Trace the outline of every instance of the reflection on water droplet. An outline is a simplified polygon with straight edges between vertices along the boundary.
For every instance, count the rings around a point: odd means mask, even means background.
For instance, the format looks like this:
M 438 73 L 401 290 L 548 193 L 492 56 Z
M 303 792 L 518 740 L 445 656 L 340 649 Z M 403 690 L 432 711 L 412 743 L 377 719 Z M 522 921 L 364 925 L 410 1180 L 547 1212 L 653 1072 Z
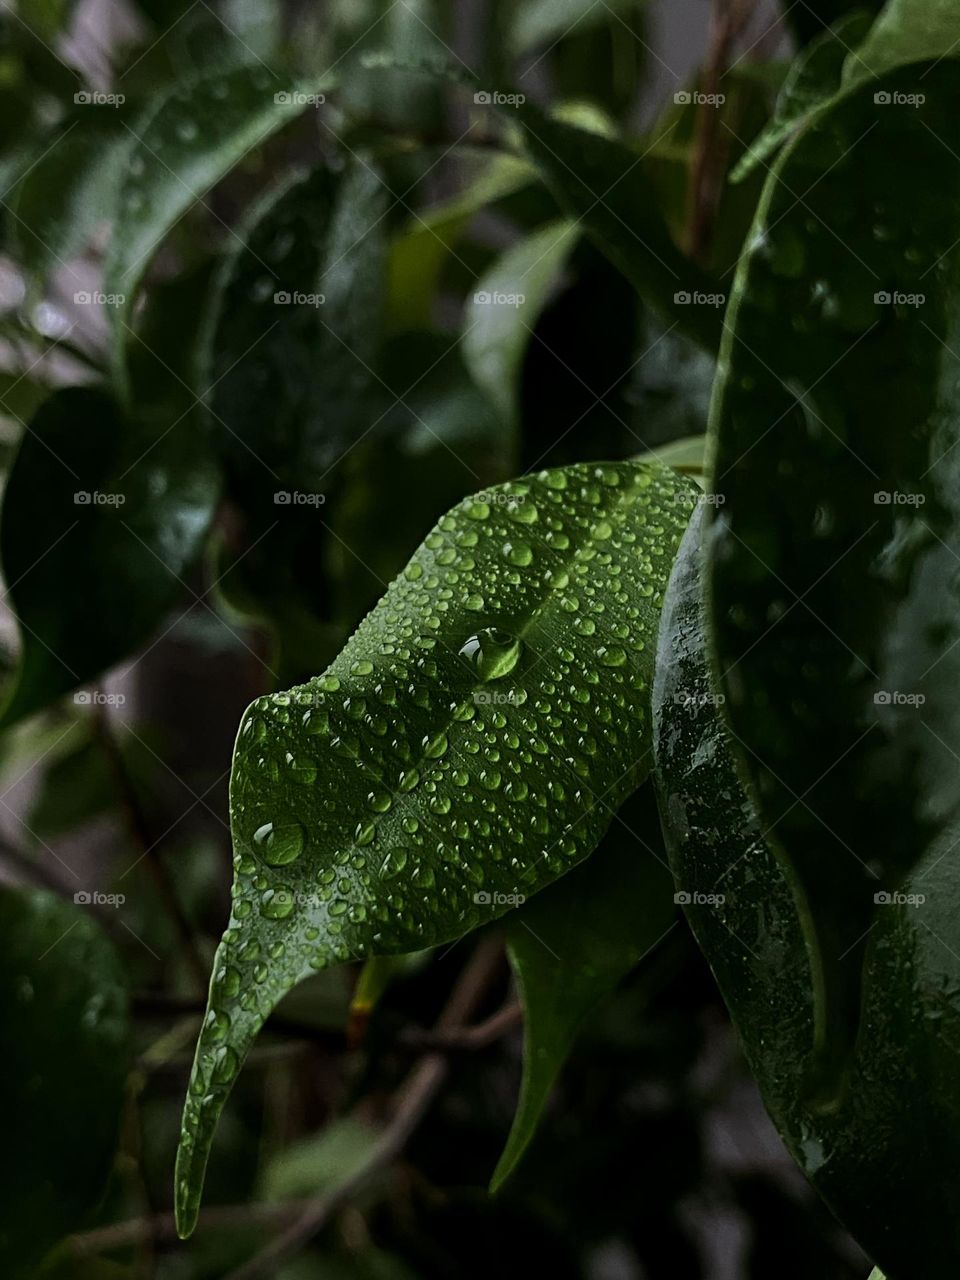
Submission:
M 481 680 L 490 681 L 501 678 L 515 668 L 524 644 L 517 636 L 494 627 L 489 627 L 470 637 L 461 648 L 460 655 L 469 661 Z
M 253 842 L 263 861 L 272 866 L 281 866 L 295 861 L 301 855 L 305 842 L 305 831 L 299 823 L 291 822 L 275 826 L 272 822 L 267 822 L 257 828 L 253 835 Z

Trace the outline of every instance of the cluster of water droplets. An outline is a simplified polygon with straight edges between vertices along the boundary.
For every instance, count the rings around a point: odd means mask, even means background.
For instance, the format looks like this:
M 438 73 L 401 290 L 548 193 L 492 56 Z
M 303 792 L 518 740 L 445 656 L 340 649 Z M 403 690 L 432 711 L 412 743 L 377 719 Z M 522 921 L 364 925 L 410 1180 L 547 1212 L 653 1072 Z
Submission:
M 532 894 L 592 850 L 622 799 L 650 768 L 648 697 L 661 595 L 691 504 L 684 499 L 692 485 L 664 467 L 622 464 L 551 470 L 466 501 L 443 518 L 325 674 L 296 689 L 259 699 L 248 710 L 238 739 L 231 788 L 235 875 L 232 920 L 218 952 L 210 1005 L 190 1096 L 196 1125 L 238 1071 L 237 1038 L 249 1039 L 286 989 L 311 970 L 367 952 L 407 952 L 457 936 L 503 910 L 496 895 Z

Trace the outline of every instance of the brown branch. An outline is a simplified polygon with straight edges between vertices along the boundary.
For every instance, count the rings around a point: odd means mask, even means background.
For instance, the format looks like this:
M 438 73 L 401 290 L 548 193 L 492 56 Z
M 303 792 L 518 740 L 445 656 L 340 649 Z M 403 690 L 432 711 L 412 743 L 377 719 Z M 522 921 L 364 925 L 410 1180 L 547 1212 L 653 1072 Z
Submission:
M 131 839 L 139 849 L 151 873 L 161 901 L 176 930 L 189 967 L 201 993 L 206 994 L 209 977 L 209 968 L 200 951 L 191 925 L 180 903 L 173 880 L 159 850 L 159 842 L 152 837 L 150 826 L 122 754 L 115 738 L 109 716 L 104 706 L 98 704 L 94 719 L 96 733 L 111 772 Z
M 518 1002 L 510 1002 L 483 1022 L 470 1026 L 447 1030 L 414 1028 L 408 1028 L 400 1037 L 401 1044 L 406 1048 L 417 1051 L 452 1052 L 473 1052 L 485 1049 L 523 1022 L 523 1006 Z
M 704 99 L 698 106 L 690 180 L 689 252 L 692 258 L 702 265 L 709 249 L 715 219 L 720 200 L 729 146 L 719 135 L 720 108 L 714 101 L 728 66 L 732 47 L 752 16 L 755 0 L 713 0 L 708 51 L 701 82 Z
M 334 1190 L 318 1198 L 279 1203 L 214 1206 L 201 1212 L 197 1229 L 208 1230 L 255 1225 L 284 1228 L 268 1246 L 226 1280 L 246 1280 L 275 1275 L 277 1266 L 304 1246 L 360 1187 L 395 1159 L 425 1114 L 448 1074 L 449 1064 L 441 1053 L 431 1052 L 412 1069 L 396 1093 L 394 1112 L 359 1170 Z M 433 1034 L 448 1041 L 464 1028 L 482 1001 L 503 962 L 502 940 L 490 938 L 481 941 L 467 964 L 433 1030 Z M 135 1219 L 69 1237 L 68 1246 L 75 1255 L 89 1256 L 133 1245 L 147 1238 L 158 1244 L 174 1242 L 178 1237 L 173 1213 L 162 1213 L 151 1219 Z M 479 1031 L 498 1020 L 503 1021 L 504 1010 L 478 1027 Z

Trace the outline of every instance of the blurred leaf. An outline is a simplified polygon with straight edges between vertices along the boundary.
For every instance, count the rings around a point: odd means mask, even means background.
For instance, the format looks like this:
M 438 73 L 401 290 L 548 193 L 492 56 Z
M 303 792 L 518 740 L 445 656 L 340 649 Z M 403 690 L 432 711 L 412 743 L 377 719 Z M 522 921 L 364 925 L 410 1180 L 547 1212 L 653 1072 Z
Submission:
M 661 589 L 691 506 L 693 485 L 668 469 L 612 464 L 541 473 L 467 500 L 443 518 L 325 674 L 295 691 L 256 700 L 242 721 L 230 784 L 236 872 L 232 918 L 215 959 L 210 1001 L 185 1106 L 175 1186 L 179 1228 L 189 1234 L 197 1214 L 203 1175 L 218 1115 L 263 1019 L 286 991 L 316 969 L 350 958 L 408 952 L 455 938 L 509 910 L 512 895 L 536 892 L 592 851 L 619 802 L 634 789 L 647 735 L 643 702 Z M 553 706 L 556 686 L 572 680 L 570 697 Z
M 239 502 L 246 522 L 237 582 L 227 585 L 234 597 L 240 585 L 254 609 L 273 619 L 288 657 L 296 651 L 295 635 L 304 628 L 291 611 L 302 611 L 303 622 L 320 615 L 321 603 L 329 607 L 324 551 L 327 498 L 337 490 L 340 459 L 383 421 L 387 389 L 378 376 L 388 193 L 378 171 L 359 159 L 339 175 L 321 167 L 308 175 L 298 173 L 254 208 L 215 284 L 203 354 L 214 435 L 223 454 L 231 494 Z
M 697 475 L 702 474 L 706 468 L 705 455 L 707 440 L 706 434 L 680 438 L 653 450 L 653 457 L 660 463 L 685 473 Z M 646 455 L 640 455 L 634 460 L 641 461 L 646 460 Z
M 0 1241 L 7 1276 L 33 1278 L 37 1261 L 65 1234 L 80 1226 L 101 1197 L 113 1161 L 124 1094 L 127 1047 L 127 996 L 120 962 L 107 938 L 91 917 L 47 892 L 0 887 L 0 979 L 4 1015 L 0 1043 L 5 1098 L 4 1155 L 0 1172 Z
M 97 741 L 86 735 L 78 742 L 75 734 L 70 738 L 71 750 L 49 761 L 30 806 L 26 828 L 38 839 L 47 841 L 75 830 L 93 819 L 116 809 L 118 803 L 117 784 L 103 750 Z M 158 760 L 136 735 L 126 734 L 118 742 L 139 796 L 149 797 Z
M 201 201 L 208 190 L 258 145 L 308 107 L 303 98 L 329 88 L 334 80 L 329 76 L 308 84 L 281 85 L 275 75 L 261 66 L 217 72 L 173 89 L 144 124 L 127 160 L 127 169 L 120 191 L 115 227 L 105 268 L 105 293 L 123 296 L 124 302 L 112 309 L 114 342 L 113 363 L 121 399 L 127 395 L 126 344 L 134 300 L 150 259 L 166 235 L 195 201 Z
M 267 1202 L 325 1195 L 346 1182 L 366 1163 L 378 1141 L 380 1131 L 350 1115 L 334 1121 L 321 1131 L 286 1148 L 271 1159 L 262 1172 L 259 1195 Z
M 536 180 L 536 172 L 527 162 L 507 153 L 483 154 L 481 166 L 475 177 L 466 180 L 463 188 L 454 199 L 417 214 L 390 246 L 388 261 L 390 328 L 418 329 L 431 327 L 442 272 L 474 215 L 484 208 L 523 189 Z
M 114 214 L 120 185 L 134 138 L 124 123 L 120 109 L 87 104 L 72 107 L 59 126 L 55 141 L 48 138 L 45 152 L 12 188 L 14 194 L 9 199 L 14 213 L 11 251 L 26 272 L 33 274 L 42 286 L 47 276 L 84 248 L 97 228 Z
M 524 1070 L 518 1107 L 509 1138 L 491 1181 L 491 1191 L 496 1191 L 513 1171 L 533 1137 L 555 1081 L 586 1017 L 669 931 L 675 918 L 672 881 L 660 844 L 656 813 L 639 792 L 621 809 L 593 855 L 506 918 L 509 954 L 525 1010 Z
M 805 0 L 800 4 L 785 6 L 785 16 L 793 29 L 798 41 L 801 46 L 821 36 L 826 29 L 851 10 L 866 9 L 875 13 L 882 8 L 883 0 Z
M 960 1139 L 960 1112 L 955 1065 L 960 1038 L 960 918 L 956 856 L 958 827 L 945 831 L 902 886 L 902 896 L 879 909 L 866 952 L 862 1027 L 845 1090 L 833 1109 L 811 1108 L 807 1091 L 815 1017 L 804 933 L 787 869 L 766 841 L 767 833 L 737 775 L 736 744 L 721 715 L 723 694 L 714 682 L 702 605 L 700 521 L 695 517 L 683 542 L 664 602 L 653 696 L 656 772 L 664 834 L 679 891 L 686 896 L 685 911 L 733 1016 L 750 1069 L 788 1149 L 833 1212 L 888 1275 L 948 1280 L 957 1274 L 960 1246 L 951 1207 L 960 1193 L 955 1153 Z
M 792 63 L 777 100 L 774 116 L 762 132 L 752 143 L 731 174 L 730 180 L 735 183 L 740 182 L 760 165 L 765 163 L 797 128 L 819 107 L 839 90 L 845 58 L 861 43 L 873 20 L 871 13 L 855 10 L 844 15 L 833 25 L 804 47 Z
M 960 726 L 953 694 L 960 676 L 960 620 L 952 587 L 960 542 L 955 422 L 960 404 L 951 348 L 956 344 L 960 171 L 942 148 L 960 93 L 960 69 L 945 60 L 922 79 L 926 101 L 909 107 L 877 103 L 876 92 L 916 93 L 916 68 L 857 88 L 815 119 L 776 164 L 738 275 L 713 415 L 716 438 L 713 484 L 723 505 L 711 505 L 711 619 L 717 659 L 745 774 L 797 888 L 816 984 L 818 1073 L 823 1097 L 839 1090 L 860 1020 L 861 972 L 867 936 L 877 919 L 876 892 L 891 892 L 960 810 Z M 888 180 L 891 156 L 898 164 L 896 191 Z
M 330 13 L 337 36 L 337 56 L 332 65 L 340 65 L 345 110 L 388 132 L 407 130 L 432 133 L 443 116 L 442 90 L 438 85 L 416 80 L 398 70 L 369 70 L 361 64 L 362 55 L 372 47 L 388 46 L 399 59 L 414 61 L 448 57 L 452 11 L 440 0 L 403 0 L 403 4 L 387 0 L 334 0 Z
M 58 391 L 41 406 L 22 441 L 4 493 L 0 535 L 5 580 L 20 625 L 22 648 L 16 681 L 0 716 L 5 728 L 105 670 L 145 641 L 182 592 L 182 579 L 201 548 L 217 498 L 217 479 L 205 452 L 205 443 L 194 431 L 140 431 L 123 419 L 109 397 L 99 390 L 70 388 Z
M 609 3 L 598 4 L 591 0 L 512 0 L 513 15 L 508 36 L 510 46 L 514 54 L 518 55 L 543 45 L 551 45 L 556 41 L 575 33 L 579 34 L 597 24 L 608 22 L 612 15 L 624 16 L 640 7 L 636 0 L 609 0 Z
M 524 352 L 533 336 L 538 317 L 568 259 L 579 233 L 577 223 L 563 220 L 547 224 L 510 247 L 476 283 L 476 288 L 465 309 L 462 343 L 464 359 L 475 381 L 486 393 L 506 424 L 516 427 L 518 416 L 518 383 Z
M 23 426 L 33 415 L 41 403 L 50 393 L 50 388 L 32 379 L 29 375 L 10 372 L 0 372 L 0 415 L 6 415 L 13 419 L 17 426 Z
M 886 73 L 911 62 L 960 56 L 957 40 L 957 12 L 952 0 L 887 0 L 873 26 L 862 43 L 851 51 L 844 67 L 844 83 L 854 84 Z
M 581 225 L 597 246 L 631 282 L 645 302 L 661 316 L 710 350 L 717 347 L 721 331 L 721 312 L 713 306 L 689 304 L 690 295 L 714 295 L 718 285 L 676 247 L 665 226 L 654 189 L 646 173 L 641 154 L 616 141 L 549 118 L 529 103 L 516 112 L 528 153 L 565 212 Z
M 703 431 L 707 421 L 717 365 L 713 357 L 674 328 L 664 328 L 657 319 L 648 315 L 643 318 L 639 357 L 635 360 L 627 394 L 632 408 L 632 418 L 649 446 L 656 447 L 664 442 L 695 435 Z

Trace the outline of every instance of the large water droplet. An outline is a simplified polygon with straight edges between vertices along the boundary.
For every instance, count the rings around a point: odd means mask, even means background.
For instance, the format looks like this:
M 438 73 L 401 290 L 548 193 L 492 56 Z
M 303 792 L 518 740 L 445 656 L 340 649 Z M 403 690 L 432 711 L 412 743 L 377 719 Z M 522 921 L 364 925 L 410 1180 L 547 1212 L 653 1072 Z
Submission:
M 303 851 L 305 840 L 304 828 L 298 823 L 293 822 L 276 825 L 270 821 L 257 828 L 253 836 L 253 842 L 263 861 L 272 866 L 281 866 L 295 861 Z
M 469 661 L 482 681 L 490 681 L 501 678 L 515 668 L 523 647 L 523 642 L 511 633 L 494 627 L 489 627 L 470 637 L 461 648 L 460 655 Z

